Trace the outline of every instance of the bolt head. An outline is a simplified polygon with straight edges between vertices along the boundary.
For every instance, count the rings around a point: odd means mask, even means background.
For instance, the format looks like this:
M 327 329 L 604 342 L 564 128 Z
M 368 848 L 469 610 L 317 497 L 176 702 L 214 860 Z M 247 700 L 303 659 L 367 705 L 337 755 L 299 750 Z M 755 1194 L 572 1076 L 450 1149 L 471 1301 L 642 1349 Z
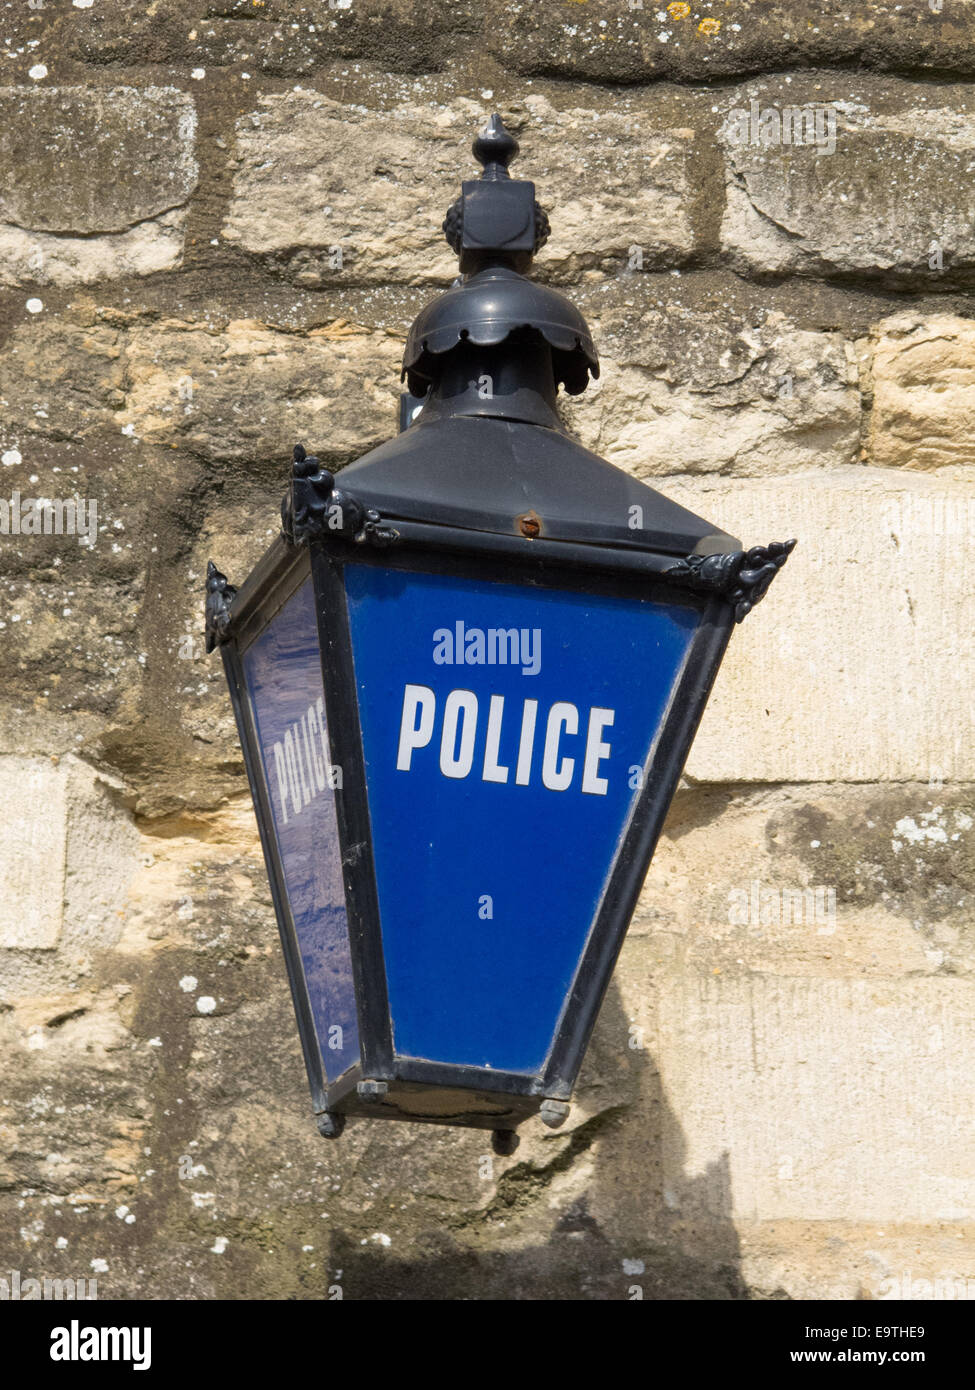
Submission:
M 549 1099 L 545 1099 L 541 1104 L 539 1113 L 543 1123 L 550 1128 L 558 1128 L 564 1123 L 570 1113 L 570 1105 L 566 1102 Z

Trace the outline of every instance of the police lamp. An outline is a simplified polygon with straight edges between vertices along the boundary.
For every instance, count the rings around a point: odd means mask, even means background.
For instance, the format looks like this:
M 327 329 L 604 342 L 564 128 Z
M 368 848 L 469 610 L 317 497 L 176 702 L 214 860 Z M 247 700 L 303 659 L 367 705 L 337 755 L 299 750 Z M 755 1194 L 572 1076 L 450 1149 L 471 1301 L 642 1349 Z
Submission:
M 531 1115 L 556 1128 L 568 1115 L 572 1089 L 666 813 L 734 625 L 762 598 L 795 542 L 742 550 L 740 542 L 578 445 L 559 419 L 558 388 L 577 396 L 600 371 L 585 318 L 562 295 L 525 277 L 550 228 L 531 184 L 508 175 L 518 144 L 495 115 L 472 145 L 482 175 L 466 182 L 442 225 L 459 260 L 460 278 L 418 316 L 407 337 L 402 373 L 412 399 L 401 433 L 334 475 L 297 446 L 280 535 L 238 590 L 210 562 L 206 610 L 207 650 L 221 649 L 260 832 L 319 1130 L 335 1137 L 349 1115 L 492 1129 L 500 1146 Z

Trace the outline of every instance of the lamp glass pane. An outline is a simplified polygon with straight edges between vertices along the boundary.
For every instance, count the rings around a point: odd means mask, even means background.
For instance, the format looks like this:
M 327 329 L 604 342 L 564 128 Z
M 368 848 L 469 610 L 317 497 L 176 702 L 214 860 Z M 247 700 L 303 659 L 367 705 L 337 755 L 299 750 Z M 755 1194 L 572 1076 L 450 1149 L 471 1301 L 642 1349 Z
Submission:
M 533 1074 L 542 1070 L 621 840 L 632 815 L 655 739 L 701 616 L 693 603 L 662 603 L 349 563 L 345 569 L 394 1045 L 399 1055 Z
M 290 906 L 326 1076 L 332 1081 L 359 1059 L 359 1040 L 334 792 L 338 771 L 331 767 L 327 741 L 320 650 L 312 583 L 310 577 L 288 600 L 243 654 L 242 663 Z

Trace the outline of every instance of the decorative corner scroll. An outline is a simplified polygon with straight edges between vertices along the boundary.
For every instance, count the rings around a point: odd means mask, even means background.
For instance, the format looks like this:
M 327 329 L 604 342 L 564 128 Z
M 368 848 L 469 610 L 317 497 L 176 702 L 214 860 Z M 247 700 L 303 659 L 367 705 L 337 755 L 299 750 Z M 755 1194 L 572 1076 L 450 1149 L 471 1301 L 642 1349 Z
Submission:
M 703 556 L 691 555 L 680 560 L 663 572 L 663 578 L 695 590 L 720 594 L 733 605 L 735 620 L 738 624 L 765 595 L 773 579 L 785 563 L 796 544 L 796 539 L 783 542 L 772 542 L 767 546 L 756 546 L 747 551 Z
M 361 544 L 368 543 L 379 547 L 388 546 L 399 540 L 399 532 L 384 522 L 378 510 L 365 507 L 352 496 L 336 487 L 334 475 L 322 466 L 316 457 L 307 455 L 302 445 L 295 445 L 293 457 L 293 473 L 291 485 L 282 502 L 282 536 L 291 545 L 332 537 L 339 537 Z
M 229 636 L 230 614 L 230 604 L 237 592 L 236 587 L 229 584 L 225 575 L 217 569 L 213 561 L 209 559 L 207 567 L 205 616 L 205 650 L 208 655 L 219 645 L 227 641 Z

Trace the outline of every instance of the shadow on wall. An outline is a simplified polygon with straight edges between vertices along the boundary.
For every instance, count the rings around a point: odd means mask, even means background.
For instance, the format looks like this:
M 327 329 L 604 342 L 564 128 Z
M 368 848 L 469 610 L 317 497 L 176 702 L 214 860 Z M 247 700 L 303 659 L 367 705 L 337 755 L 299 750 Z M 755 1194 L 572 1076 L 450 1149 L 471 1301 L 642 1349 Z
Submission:
M 479 1212 L 445 1224 L 414 1244 L 414 1257 L 404 1260 L 336 1232 L 330 1251 L 331 1285 L 338 1283 L 345 1299 L 408 1300 L 529 1300 L 744 1299 L 749 1297 L 741 1276 L 739 1242 L 731 1217 L 731 1189 L 727 1154 L 698 1175 L 683 1175 L 686 1145 L 678 1123 L 667 1102 L 650 1051 L 629 1047 L 629 1023 L 614 983 L 604 1003 L 575 1097 L 578 1110 L 590 1117 L 570 1133 L 546 1139 L 541 1147 L 525 1137 L 513 1158 L 494 1160 L 502 1175 L 493 1186 L 493 1196 Z

